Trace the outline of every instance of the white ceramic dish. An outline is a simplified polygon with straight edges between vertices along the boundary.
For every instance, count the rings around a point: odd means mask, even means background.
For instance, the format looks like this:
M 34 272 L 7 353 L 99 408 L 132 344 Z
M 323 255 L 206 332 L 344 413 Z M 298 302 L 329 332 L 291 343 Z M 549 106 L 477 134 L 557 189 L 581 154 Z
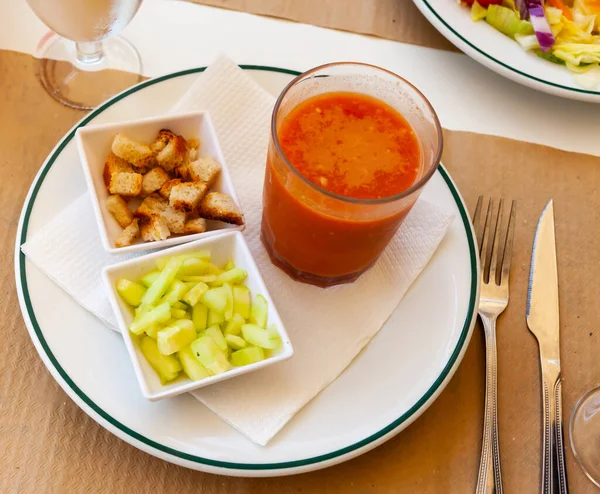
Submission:
M 15 257 L 16 283 L 24 319 L 33 342 L 47 368 L 73 401 L 101 425 L 125 441 L 150 454 L 185 467 L 217 474 L 258 477 L 296 474 L 327 467 L 350 459 L 373 449 L 406 428 L 421 415 L 443 390 L 461 361 L 470 339 L 475 321 L 479 287 L 479 275 L 474 236 L 466 208 L 456 187 L 442 166 L 423 191 L 423 198 L 456 213 L 456 218 L 437 252 L 378 334 L 344 373 L 299 412 L 266 447 L 256 445 L 224 422 L 189 394 L 150 404 L 141 394 L 121 336 L 105 327 L 99 320 L 82 308 L 24 257 L 19 248 L 24 242 L 84 191 L 86 186 L 78 164 L 73 129 L 57 145 L 41 168 L 25 201 L 17 235 Z M 192 69 L 147 81 L 114 98 L 85 118 L 78 126 L 139 118 L 167 112 L 204 69 Z M 248 73 L 275 97 L 297 73 L 286 69 L 248 66 Z
M 472 22 L 469 9 L 452 0 L 412 0 L 432 25 L 453 44 L 476 61 L 505 77 L 536 90 L 566 98 L 596 103 L 600 103 L 600 86 L 593 90 L 586 89 L 578 85 L 566 67 L 546 61 L 529 52 L 525 52 L 518 43 L 499 32 L 484 22 Z
M 210 236 L 225 229 L 241 230 L 244 226 L 238 226 L 216 221 L 207 221 L 207 231 L 203 233 L 175 236 L 160 241 L 146 242 L 140 239 L 130 246 L 116 248 L 115 241 L 123 230 L 106 207 L 106 200 L 109 194 L 104 183 L 103 176 L 104 165 L 111 149 L 111 143 L 117 133 L 121 133 L 137 141 L 149 144 L 155 139 L 160 129 L 169 129 L 187 139 L 197 137 L 201 140 L 200 156 L 212 156 L 221 164 L 222 170 L 212 190 L 227 193 L 239 204 L 216 133 L 208 112 L 201 111 L 183 114 L 145 118 L 115 123 L 86 126 L 77 130 L 75 138 L 81 162 L 91 198 L 103 246 L 108 253 L 115 254 L 152 250 L 180 244 Z
M 135 373 L 143 394 L 148 400 L 153 401 L 168 398 L 228 379 L 257 370 L 290 358 L 293 354 L 293 348 L 276 308 L 245 241 L 240 232 L 226 232 L 170 249 L 153 253 L 104 268 L 103 275 L 110 301 L 117 318 Z M 245 283 L 253 295 L 262 294 L 268 302 L 269 311 L 268 316 L 269 324 L 275 324 L 282 339 L 282 348 L 274 355 L 262 361 L 242 367 L 236 367 L 226 372 L 197 381 L 181 378 L 167 385 L 162 385 L 158 376 L 146 360 L 128 328 L 133 319 L 133 313 L 116 292 L 115 287 L 118 279 L 125 278 L 135 281 L 156 268 L 156 259 L 206 249 L 211 252 L 212 262 L 223 266 L 229 259 L 233 259 L 235 265 L 247 271 L 248 277 Z

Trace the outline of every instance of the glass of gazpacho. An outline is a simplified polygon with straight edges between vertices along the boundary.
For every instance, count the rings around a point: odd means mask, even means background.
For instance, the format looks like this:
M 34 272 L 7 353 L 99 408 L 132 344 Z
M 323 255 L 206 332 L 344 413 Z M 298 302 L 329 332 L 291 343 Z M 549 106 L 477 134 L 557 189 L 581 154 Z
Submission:
M 284 90 L 278 99 L 273 112 L 263 195 L 262 240 L 273 262 L 295 279 L 320 286 L 327 286 L 354 281 L 376 261 L 416 201 L 423 187 L 434 173 L 439 163 L 442 146 L 442 132 L 437 116 L 427 99 L 411 84 L 394 73 L 374 66 L 356 63 L 336 63 L 317 67 L 297 77 Z

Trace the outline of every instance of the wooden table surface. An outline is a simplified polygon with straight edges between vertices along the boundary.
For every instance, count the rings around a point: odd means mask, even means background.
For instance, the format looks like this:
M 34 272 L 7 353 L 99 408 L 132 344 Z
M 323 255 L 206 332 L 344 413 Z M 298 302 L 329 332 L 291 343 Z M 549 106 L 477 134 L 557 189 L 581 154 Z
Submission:
M 465 493 L 474 491 L 479 457 L 483 409 L 484 349 L 481 329 L 477 327 L 462 364 L 443 393 L 423 415 L 405 431 L 372 452 L 330 469 L 291 477 L 268 479 L 227 478 L 183 469 L 140 452 L 100 427 L 73 403 L 50 376 L 31 343 L 18 306 L 12 267 L 17 222 L 27 190 L 45 157 L 66 131 L 85 114 L 60 105 L 45 93 L 34 76 L 34 59 L 27 55 L 0 50 L 0 219 L 1 305 L 4 338 L 0 350 L 0 449 L 4 455 L 0 467 L 0 493 L 64 493 L 199 492 L 211 494 L 298 493 Z M 519 200 L 519 210 L 510 304 L 499 325 L 499 393 L 501 445 L 506 493 L 537 493 L 540 471 L 540 392 L 536 342 L 526 329 L 524 311 L 530 252 L 536 220 L 548 198 L 554 197 L 556 210 L 561 304 L 565 411 L 569 414 L 577 398 L 586 390 L 598 384 L 600 362 L 595 356 L 599 334 L 595 326 L 600 306 L 595 296 L 599 289 L 600 245 L 600 206 L 597 191 L 600 184 L 600 159 L 490 136 L 446 131 L 444 160 L 470 207 L 481 192 Z M 207 0 L 202 2 L 240 9 L 389 37 L 389 12 L 395 12 L 401 2 L 422 37 L 414 42 L 443 48 L 446 42 L 428 26 L 407 0 L 351 0 L 356 17 L 350 22 L 345 0 L 307 1 L 303 7 L 292 0 Z M 567 451 L 571 490 L 575 493 L 595 492 Z M 377 21 L 367 22 L 363 19 L 369 11 Z

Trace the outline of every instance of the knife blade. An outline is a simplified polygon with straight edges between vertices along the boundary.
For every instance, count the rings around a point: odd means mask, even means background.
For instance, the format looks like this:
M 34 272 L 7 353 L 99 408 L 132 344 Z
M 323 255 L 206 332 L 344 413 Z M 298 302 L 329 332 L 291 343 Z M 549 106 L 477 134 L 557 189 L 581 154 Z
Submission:
M 543 412 L 543 433 L 542 444 L 543 456 L 541 490 L 542 494 L 567 493 L 568 487 L 565 462 L 562 417 L 562 383 L 560 363 L 560 331 L 558 285 L 553 201 L 550 200 L 542 213 L 538 223 L 533 247 L 526 312 L 528 328 L 535 336 L 538 341 L 541 367 Z

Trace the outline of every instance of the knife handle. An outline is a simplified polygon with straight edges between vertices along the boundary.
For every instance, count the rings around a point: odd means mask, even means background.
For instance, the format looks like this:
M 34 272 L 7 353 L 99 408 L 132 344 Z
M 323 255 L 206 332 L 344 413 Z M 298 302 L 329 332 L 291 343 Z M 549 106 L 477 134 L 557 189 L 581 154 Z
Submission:
M 542 479 L 542 494 L 568 494 L 568 487 L 566 471 L 562 419 L 562 386 L 560 373 L 553 364 L 547 364 L 542 366 L 543 382 L 543 450 Z

